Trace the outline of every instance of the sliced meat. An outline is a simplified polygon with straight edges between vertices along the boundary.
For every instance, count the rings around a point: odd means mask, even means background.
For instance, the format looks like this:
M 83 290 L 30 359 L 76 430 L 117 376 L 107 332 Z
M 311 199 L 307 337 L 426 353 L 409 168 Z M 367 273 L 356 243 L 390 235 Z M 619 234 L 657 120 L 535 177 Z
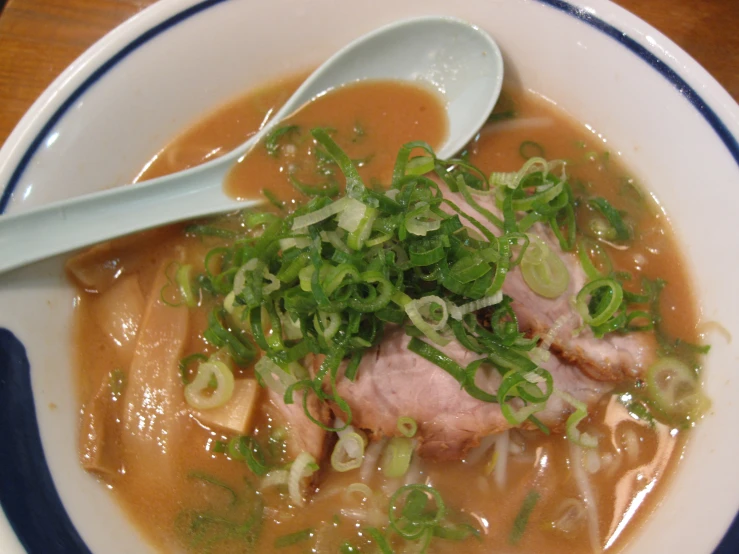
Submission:
M 584 323 L 573 305 L 573 299 L 588 281 L 576 254 L 561 251 L 550 227 L 537 223 L 530 232 L 535 234 L 560 256 L 570 272 L 570 283 L 567 291 L 555 300 L 541 297 L 528 287 L 523 278 L 520 267 L 516 267 L 509 273 L 503 286 L 503 292 L 514 299 L 512 306 L 518 318 L 521 329 L 526 332 L 543 336 L 552 332 L 551 349 L 564 360 L 579 367 L 594 379 L 616 382 L 640 378 L 655 359 L 656 343 L 653 334 L 638 332 L 625 334 L 611 333 L 599 339 L 594 336 L 592 330 L 587 326 L 576 332 Z
M 314 473 L 310 480 L 311 490 L 315 491 L 325 476 L 326 466 L 324 462 L 329 456 L 336 437 L 335 433 L 330 433 L 311 421 L 304 412 L 303 402 L 304 392 L 295 392 L 293 404 L 285 404 L 282 395 L 268 389 L 267 397 L 269 404 L 268 413 L 276 424 L 285 426 L 287 430 L 286 448 L 288 457 L 293 460 L 303 451 L 310 453 L 318 463 L 320 469 Z M 314 395 L 309 395 L 307 403 L 308 409 L 315 419 L 330 427 L 333 423 L 333 414 L 327 404 L 321 401 Z
M 438 460 L 462 459 L 469 449 L 477 446 L 482 437 L 503 431 L 512 427 L 503 415 L 499 405 L 475 399 L 462 389 L 457 381 L 441 368 L 408 350 L 409 337 L 401 330 L 390 331 L 380 345 L 366 352 L 359 367 L 358 377 L 354 382 L 342 377 L 337 381 L 338 393 L 351 406 L 354 426 L 370 431 L 373 438 L 397 435 L 397 419 L 403 416 L 414 418 L 418 425 L 418 451 L 421 456 Z M 591 406 L 612 387 L 608 384 L 592 380 L 576 368 L 562 363 L 553 355 L 543 366 L 552 374 L 555 387 L 565 391 Z M 537 413 L 537 417 L 552 428 L 561 428 L 573 408 L 553 395 L 544 411 Z M 466 365 L 479 357 L 454 341 L 440 350 L 461 365 Z M 497 371 L 480 368 L 478 372 L 478 386 L 491 392 L 497 389 L 501 379 Z
M 301 452 L 306 451 L 312 455 L 320 464 L 330 447 L 328 437 L 329 433 L 310 420 L 304 412 L 303 403 L 303 392 L 295 392 L 293 404 L 285 404 L 282 395 L 268 389 L 267 397 L 271 407 L 270 414 L 278 425 L 284 425 L 288 430 L 287 447 L 287 455 L 294 460 Z M 332 415 L 329 407 L 313 394 L 308 397 L 308 409 L 313 417 L 328 426 L 332 424 Z
M 583 322 L 576 310 L 572 300 L 587 282 L 587 278 L 576 254 L 561 251 L 557 240 L 549 226 L 539 223 L 530 228 L 529 234 L 535 234 L 560 256 L 571 274 L 568 290 L 555 300 L 540 296 L 530 289 L 523 279 L 520 267 L 514 268 L 507 276 L 502 290 L 514 300 L 512 306 L 518 318 L 522 331 L 543 336 L 552 331 L 552 349 L 564 360 L 579 367 L 594 379 L 616 382 L 634 379 L 643 375 L 649 365 L 654 361 L 656 346 L 654 338 L 650 333 L 637 332 L 621 335 L 613 333 L 602 339 L 596 339 L 589 327 L 584 328 L 577 336 L 573 336 L 573 331 L 581 327 Z M 499 235 L 501 231 L 470 206 L 460 194 L 452 193 L 444 183 L 438 183 L 443 195 L 450 198 L 463 212 L 473 216 L 495 234 Z M 503 217 L 492 198 L 479 197 L 478 202 L 493 213 Z M 449 207 L 441 206 L 447 213 L 455 213 Z

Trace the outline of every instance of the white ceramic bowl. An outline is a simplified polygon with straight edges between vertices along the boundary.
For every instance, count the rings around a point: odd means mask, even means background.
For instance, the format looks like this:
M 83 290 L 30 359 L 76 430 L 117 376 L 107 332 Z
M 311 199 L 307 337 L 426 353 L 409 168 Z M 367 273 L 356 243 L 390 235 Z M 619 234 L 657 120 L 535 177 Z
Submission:
M 129 182 L 148 159 L 174 135 L 223 102 L 268 79 L 318 64 L 350 39 L 396 19 L 423 14 L 448 14 L 472 21 L 493 33 L 505 56 L 507 76 L 551 99 L 604 140 L 655 194 L 670 217 L 689 260 L 704 319 L 720 322 L 733 336 L 739 336 L 739 313 L 734 273 L 738 266 L 739 238 L 732 215 L 739 200 L 739 106 L 696 62 L 655 29 L 606 0 L 404 0 L 349 1 L 345 0 L 240 0 L 165 0 L 134 17 L 96 44 L 61 75 L 32 107 L 0 151 L 0 187 L 4 187 L 0 210 L 19 211 L 61 198 Z M 132 529 L 107 491 L 79 468 L 76 452 L 77 408 L 72 380 L 70 329 L 73 294 L 62 274 L 62 259 L 54 259 L 0 277 L 0 326 L 13 332 L 0 331 L 0 502 L 8 519 L 0 518 L 0 551 L 50 554 L 54 552 L 141 553 L 149 548 Z M 714 408 L 697 429 L 666 497 L 626 551 L 630 552 L 711 554 L 739 508 L 739 439 L 739 380 L 732 378 L 739 351 L 718 337 L 707 361 L 706 384 Z M 737 552 L 736 541 L 721 552 Z

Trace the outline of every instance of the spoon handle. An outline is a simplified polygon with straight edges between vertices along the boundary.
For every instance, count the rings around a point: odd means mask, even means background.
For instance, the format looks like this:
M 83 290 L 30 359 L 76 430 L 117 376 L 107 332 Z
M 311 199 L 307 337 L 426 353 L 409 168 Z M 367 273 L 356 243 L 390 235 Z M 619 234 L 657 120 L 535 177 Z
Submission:
M 208 164 L 179 174 L 79 197 L 23 213 L 0 216 L 0 273 L 58 254 L 67 252 L 106 240 L 164 224 L 248 207 L 260 204 L 260 199 L 241 202 L 227 196 L 221 188 L 226 169 L 223 164 Z
M 158 179 L 66 201 L 25 213 L 0 217 L 0 273 L 43 258 L 77 249 L 101 241 L 172 222 L 253 206 L 259 201 L 237 202 L 223 194 L 222 185 L 229 168 L 291 113 L 317 96 L 342 85 L 366 79 L 396 79 L 423 84 L 440 91 L 444 98 L 449 119 L 448 136 L 436 155 L 445 159 L 458 151 L 471 139 L 488 117 L 499 95 L 503 76 L 503 63 L 500 51 L 490 36 L 479 28 L 452 18 L 431 16 L 397 22 L 360 37 L 338 52 L 317 69 L 255 135 L 231 153 L 195 168 Z

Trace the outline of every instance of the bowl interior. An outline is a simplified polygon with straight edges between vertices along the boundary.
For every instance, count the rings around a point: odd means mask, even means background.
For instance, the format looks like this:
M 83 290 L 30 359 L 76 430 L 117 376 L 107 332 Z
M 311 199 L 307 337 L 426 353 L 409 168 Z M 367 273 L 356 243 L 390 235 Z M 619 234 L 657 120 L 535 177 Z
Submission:
M 739 336 L 739 318 L 731 269 L 738 263 L 739 238 L 732 226 L 732 206 L 739 203 L 739 155 L 736 105 L 704 71 L 660 34 L 606 1 L 592 1 L 587 10 L 558 1 L 417 0 L 358 3 L 318 0 L 308 4 L 295 0 L 274 0 L 270 2 L 162 2 L 149 9 L 97 45 L 51 87 L 0 152 L 0 183 L 11 183 L 13 194 L 7 210 L 18 211 L 70 196 L 130 182 L 146 161 L 180 131 L 223 102 L 265 81 L 314 66 L 354 38 L 384 24 L 413 15 L 445 14 L 467 19 L 491 32 L 504 53 L 507 79 L 539 93 L 570 114 L 608 146 L 656 197 L 670 218 L 689 264 L 705 321 L 717 321 L 733 336 Z M 80 469 L 76 455 L 78 407 L 74 389 L 69 324 L 75 299 L 61 272 L 62 260 L 56 258 L 0 277 L 0 326 L 11 329 L 27 349 L 40 436 L 54 483 L 74 526 L 92 552 L 144 552 L 149 548 L 129 527 L 109 493 Z M 709 553 L 717 543 L 739 507 L 739 473 L 733 468 L 739 445 L 725 436 L 739 421 L 739 383 L 731 377 L 737 351 L 717 335 L 707 363 L 706 384 L 714 408 L 697 429 L 666 496 L 627 552 L 668 551 Z M 662 59 L 665 46 L 676 56 L 670 63 L 676 74 Z

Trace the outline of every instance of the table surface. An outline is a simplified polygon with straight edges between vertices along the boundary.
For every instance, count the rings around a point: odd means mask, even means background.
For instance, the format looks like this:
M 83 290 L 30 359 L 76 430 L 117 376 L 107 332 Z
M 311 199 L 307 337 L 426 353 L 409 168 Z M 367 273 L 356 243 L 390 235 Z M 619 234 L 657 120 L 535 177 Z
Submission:
M 106 33 L 125 20 L 154 2 L 154 0 L 8 0 L 0 18 L 0 144 L 3 143 L 18 121 L 44 89 L 81 53 Z M 616 3 L 631 11 L 668 36 L 697 60 L 739 101 L 739 0 L 617 0 Z

